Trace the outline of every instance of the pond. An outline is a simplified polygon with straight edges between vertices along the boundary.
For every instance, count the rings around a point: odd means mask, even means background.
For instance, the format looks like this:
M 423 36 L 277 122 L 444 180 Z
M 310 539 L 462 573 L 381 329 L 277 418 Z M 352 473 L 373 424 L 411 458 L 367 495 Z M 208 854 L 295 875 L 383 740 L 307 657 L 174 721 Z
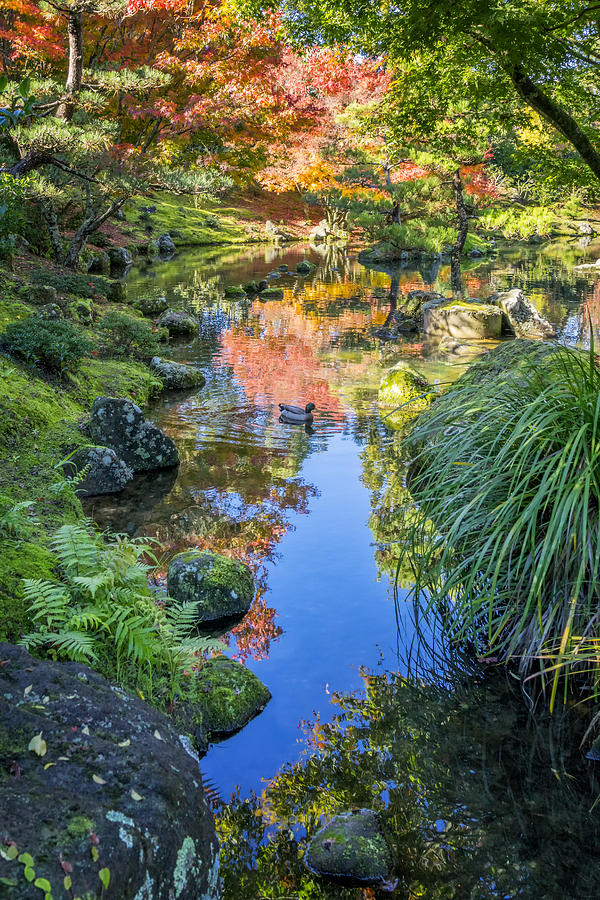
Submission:
M 250 666 L 273 694 L 265 710 L 237 735 L 211 748 L 202 767 L 216 794 L 227 800 L 235 789 L 242 800 L 262 791 L 287 764 L 295 764 L 305 748 L 315 749 L 314 722 L 329 722 L 342 698 L 365 687 L 365 671 L 406 673 L 414 652 L 414 627 L 404 574 L 394 603 L 395 525 L 403 499 L 398 438 L 377 413 L 377 390 L 382 374 L 400 358 L 410 358 L 426 376 L 443 383 L 455 379 L 463 368 L 459 361 L 434 355 L 418 340 L 382 343 L 373 332 L 388 316 L 391 294 L 422 287 L 449 292 L 450 268 L 438 264 L 389 272 L 364 269 L 354 253 L 335 247 L 294 247 L 208 248 L 132 271 L 128 279 L 130 298 L 166 295 L 169 305 L 189 308 L 201 317 L 199 337 L 172 345 L 173 358 L 202 366 L 208 382 L 199 392 L 166 396 L 150 408 L 149 416 L 177 441 L 182 462 L 179 470 L 139 479 L 119 497 L 88 501 L 87 511 L 102 527 L 157 537 L 166 557 L 192 546 L 226 552 L 246 561 L 255 573 L 258 593 L 247 617 L 223 636 L 233 656 Z M 600 257 L 600 246 L 572 243 L 507 249 L 492 260 L 469 260 L 463 276 L 469 295 L 486 296 L 495 290 L 521 286 L 566 343 L 586 343 L 591 327 L 600 328 L 600 273 L 573 267 Z M 223 287 L 263 278 L 284 289 L 284 300 L 225 300 Z M 277 402 L 303 404 L 310 400 L 317 406 L 313 430 L 279 423 Z M 314 274 L 303 278 L 292 273 L 305 256 L 318 266 Z M 238 881 L 226 896 L 244 897 Z M 443 896 L 497 896 L 478 892 Z

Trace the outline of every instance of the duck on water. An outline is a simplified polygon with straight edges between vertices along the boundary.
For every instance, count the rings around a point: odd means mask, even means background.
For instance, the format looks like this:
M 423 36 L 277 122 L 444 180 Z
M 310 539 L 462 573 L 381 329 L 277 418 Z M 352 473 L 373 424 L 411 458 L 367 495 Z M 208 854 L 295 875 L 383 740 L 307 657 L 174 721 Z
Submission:
M 279 421 L 288 424 L 311 425 L 313 421 L 313 415 L 312 411 L 316 408 L 314 403 L 308 402 L 304 408 L 281 403 L 279 403 L 280 414 Z

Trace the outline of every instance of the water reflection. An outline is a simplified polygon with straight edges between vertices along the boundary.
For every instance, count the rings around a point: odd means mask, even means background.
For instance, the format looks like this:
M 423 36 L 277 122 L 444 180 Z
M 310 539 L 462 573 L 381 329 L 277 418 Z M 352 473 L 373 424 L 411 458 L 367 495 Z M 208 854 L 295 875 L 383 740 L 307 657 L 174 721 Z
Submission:
M 410 607 L 393 604 L 397 518 L 407 510 L 408 500 L 402 479 L 401 440 L 379 419 L 375 405 L 382 372 L 408 355 L 428 377 L 445 382 L 457 377 L 463 366 L 432 355 L 417 336 L 383 343 L 372 331 L 386 322 L 400 295 L 422 287 L 449 292 L 450 266 L 437 262 L 412 269 L 405 265 L 367 270 L 342 248 L 331 245 L 319 247 L 211 249 L 132 271 L 129 289 L 132 299 L 164 296 L 169 305 L 190 307 L 202 321 L 197 338 L 172 345 L 172 357 L 202 366 L 208 381 L 201 391 L 164 397 L 149 410 L 151 417 L 177 440 L 182 462 L 178 470 L 134 482 L 120 497 L 88 501 L 87 511 L 103 526 L 158 538 L 165 557 L 189 547 L 210 548 L 246 561 L 255 573 L 258 594 L 247 617 L 224 635 L 234 654 L 255 670 L 273 692 L 273 703 L 239 735 L 208 754 L 206 768 L 226 795 L 238 782 L 246 792 L 297 755 L 297 722 L 324 708 L 330 691 L 359 688 L 358 665 L 374 664 L 382 651 L 390 668 L 397 666 L 396 613 L 405 624 L 410 641 Z M 594 245 L 531 247 L 507 251 L 494 260 L 469 260 L 463 273 L 467 293 L 480 296 L 511 287 L 522 287 L 548 319 L 562 330 L 563 339 L 584 340 L 588 311 L 595 329 L 600 327 L 600 284 L 593 272 L 573 269 L 574 264 L 600 255 Z M 225 287 L 264 278 L 283 290 L 283 300 L 232 299 L 225 296 Z M 317 405 L 313 433 L 277 422 L 279 401 L 301 405 L 310 400 Z M 300 277 L 294 271 L 305 255 L 318 266 L 312 276 Z M 408 586 L 411 572 L 402 572 L 401 585 Z

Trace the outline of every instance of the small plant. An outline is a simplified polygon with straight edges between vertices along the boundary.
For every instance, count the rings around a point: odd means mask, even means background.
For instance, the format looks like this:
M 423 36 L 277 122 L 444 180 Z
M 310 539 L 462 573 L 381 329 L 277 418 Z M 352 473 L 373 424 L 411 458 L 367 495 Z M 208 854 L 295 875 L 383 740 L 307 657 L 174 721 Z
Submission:
M 79 525 L 64 525 L 56 534 L 52 544 L 63 578 L 59 581 L 25 580 L 23 595 L 37 629 L 23 638 L 23 644 L 29 648 L 45 648 L 54 657 L 90 663 L 120 682 L 148 692 L 152 697 L 155 679 L 166 681 L 168 695 L 164 700 L 166 706 L 180 688 L 183 672 L 199 665 L 201 661 L 196 654 L 222 646 L 219 642 L 192 636 L 197 619 L 197 603 L 178 604 L 171 601 L 165 611 L 158 602 L 162 598 L 150 588 L 148 579 L 153 567 L 143 562 L 143 557 L 154 560 L 151 543 L 121 536 L 109 541 Z
M 16 537 L 24 533 L 29 525 L 34 523 L 36 520 L 31 514 L 31 508 L 34 504 L 34 501 L 22 501 L 12 506 L 5 511 L 0 518 L 0 532 Z
M 21 358 L 27 362 L 36 364 L 61 377 L 64 373 L 77 371 L 83 358 L 94 348 L 93 342 L 87 338 L 83 332 L 69 321 L 39 319 L 34 317 L 9 324 L 0 336 L 0 345 L 10 353 Z
M 162 335 L 157 331 L 146 321 L 118 311 L 114 311 L 107 314 L 101 321 L 99 327 L 106 334 L 108 350 L 112 356 L 122 357 L 147 358 L 156 354 L 159 349 L 159 341 Z

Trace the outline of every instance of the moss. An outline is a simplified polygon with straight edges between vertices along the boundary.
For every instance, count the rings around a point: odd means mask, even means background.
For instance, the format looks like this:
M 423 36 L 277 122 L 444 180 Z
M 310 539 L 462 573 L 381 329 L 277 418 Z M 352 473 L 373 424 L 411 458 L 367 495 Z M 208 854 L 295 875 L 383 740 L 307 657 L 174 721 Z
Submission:
M 149 242 L 148 230 L 151 229 L 152 238 L 169 231 L 178 247 L 220 244 L 244 243 L 257 238 L 252 230 L 243 224 L 244 212 L 236 209 L 224 207 L 218 203 L 206 200 L 196 202 L 193 198 L 159 192 L 150 199 L 143 197 L 136 197 L 126 205 L 125 212 L 127 219 L 133 226 L 129 231 L 131 242 L 136 251 L 147 254 Z M 157 211 L 150 213 L 144 212 L 141 208 L 145 206 L 155 206 Z
M 61 294 L 72 294 L 87 298 L 110 296 L 112 282 L 108 279 L 101 276 L 64 271 L 58 272 L 47 267 L 39 267 L 30 273 L 29 278 L 34 283 L 52 286 Z
M 270 692 L 254 673 L 241 664 L 226 657 L 217 657 L 206 662 L 196 677 L 190 680 L 188 688 L 188 702 L 201 708 L 203 725 L 207 732 L 212 735 L 228 734 L 237 731 L 262 710 L 271 697 Z
M 72 842 L 77 842 L 89 837 L 89 834 L 95 830 L 94 822 L 90 819 L 84 816 L 79 815 L 73 817 L 67 826 L 65 833 L 68 839 Z
M 434 396 L 428 381 L 407 363 L 401 361 L 384 375 L 380 384 L 378 398 L 379 407 L 384 413 L 386 423 L 395 428 L 402 427 L 418 413 L 429 406 Z

